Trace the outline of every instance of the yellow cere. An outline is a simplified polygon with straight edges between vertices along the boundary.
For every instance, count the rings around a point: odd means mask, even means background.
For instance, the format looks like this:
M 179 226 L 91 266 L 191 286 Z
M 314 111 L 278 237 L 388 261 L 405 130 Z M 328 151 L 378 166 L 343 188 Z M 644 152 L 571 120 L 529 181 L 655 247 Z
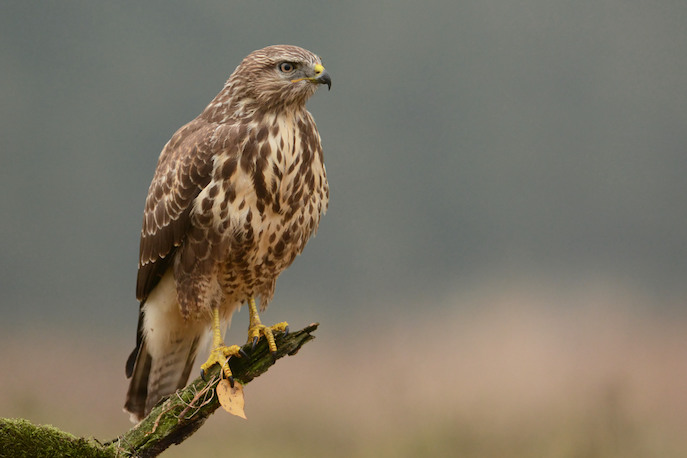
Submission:
M 315 74 L 319 76 L 324 70 L 324 66 L 321 64 L 316 64 L 314 67 Z M 310 78 L 305 77 L 291 80 L 292 83 L 294 83 L 305 80 L 314 80 L 314 78 Z

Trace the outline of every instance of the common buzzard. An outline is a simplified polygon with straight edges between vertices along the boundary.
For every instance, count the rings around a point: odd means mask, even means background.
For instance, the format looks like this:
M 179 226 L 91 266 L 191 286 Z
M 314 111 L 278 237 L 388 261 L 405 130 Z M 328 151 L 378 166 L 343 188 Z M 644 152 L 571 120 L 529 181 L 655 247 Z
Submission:
M 329 193 L 319 133 L 305 103 L 321 83 L 331 87 L 331 80 L 318 56 L 302 48 L 277 44 L 249 54 L 235 70 L 219 93 L 198 117 L 178 130 L 162 150 L 146 200 L 141 235 L 136 293 L 140 306 L 136 347 L 126 363 L 126 377 L 131 377 L 125 407 L 134 421 L 142 419 L 161 398 L 186 385 L 201 341 L 212 332 L 213 344 L 210 356 L 202 370 L 220 362 L 227 377 L 232 377 L 225 359 L 238 353 L 238 346 L 225 347 L 222 336 L 235 310 L 246 302 L 250 309 L 249 341 L 265 335 L 274 349 L 272 330 L 287 330 L 285 322 L 268 328 L 260 323 L 255 302 L 257 297 L 263 310 L 272 298 L 277 277 L 301 253 L 327 208 Z

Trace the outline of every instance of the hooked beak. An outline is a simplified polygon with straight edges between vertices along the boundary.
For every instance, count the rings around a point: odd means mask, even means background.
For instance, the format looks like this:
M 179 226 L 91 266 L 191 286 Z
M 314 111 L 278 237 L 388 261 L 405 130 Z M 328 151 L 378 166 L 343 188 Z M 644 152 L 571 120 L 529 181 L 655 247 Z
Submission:
M 331 78 L 329 74 L 326 70 L 321 64 L 317 64 L 315 67 L 316 76 L 310 80 L 318 84 L 326 84 L 329 91 L 331 88 Z
M 331 88 L 331 77 L 325 69 L 321 64 L 316 64 L 314 68 L 315 73 L 315 77 L 308 77 L 291 80 L 292 84 L 303 80 L 307 80 L 315 84 L 326 84 L 329 91 Z

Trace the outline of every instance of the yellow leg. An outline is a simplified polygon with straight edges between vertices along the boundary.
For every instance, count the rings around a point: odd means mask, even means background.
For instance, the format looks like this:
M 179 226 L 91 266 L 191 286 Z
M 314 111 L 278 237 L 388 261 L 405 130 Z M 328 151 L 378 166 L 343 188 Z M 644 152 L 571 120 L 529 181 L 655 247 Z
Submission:
M 251 297 L 248 304 L 249 308 L 250 318 L 249 316 L 248 342 L 253 344 L 253 348 L 257 343 L 261 334 L 264 335 L 267 340 L 270 351 L 272 354 L 276 353 L 277 348 L 273 332 L 284 332 L 288 333 L 288 323 L 284 322 L 281 322 L 269 327 L 262 324 L 260 319 L 258 313 L 254 298 Z
M 240 355 L 240 349 L 239 345 L 225 346 L 221 334 L 219 312 L 218 308 L 213 308 L 213 345 L 209 356 L 206 362 L 201 365 L 201 376 L 204 376 L 205 372 L 215 364 L 220 364 L 224 374 L 230 381 L 233 381 L 232 374 L 227 361 L 232 356 L 236 356 Z

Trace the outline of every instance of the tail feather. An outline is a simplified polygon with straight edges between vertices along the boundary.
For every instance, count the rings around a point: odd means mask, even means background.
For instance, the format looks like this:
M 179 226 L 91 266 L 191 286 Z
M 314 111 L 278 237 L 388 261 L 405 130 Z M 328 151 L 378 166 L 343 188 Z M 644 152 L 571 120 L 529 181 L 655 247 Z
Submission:
M 126 398 L 125 410 L 130 413 L 132 421 L 139 421 L 146 416 L 161 399 L 186 385 L 199 347 L 200 336 L 193 337 L 170 343 L 169 350 L 161 357 L 153 358 L 147 350 L 145 342 L 139 349 Z
M 130 413 L 130 419 L 134 422 L 140 421 L 146 414 L 145 410 L 148 390 L 148 382 L 152 361 L 151 357 L 144 345 L 139 345 L 134 349 L 127 362 L 127 376 L 132 378 L 128 389 L 124 408 L 126 412 Z
M 132 422 L 144 418 L 161 398 L 185 386 L 199 348 L 199 342 L 209 331 L 207 323 L 197 320 L 187 320 L 181 315 L 176 296 L 176 289 L 172 274 L 168 271 L 140 307 L 136 347 L 127 362 L 126 371 L 131 380 L 125 403 L 125 410 L 131 413 Z
M 145 413 L 148 414 L 161 398 L 185 386 L 188 380 L 196 355 L 198 348 L 199 336 L 195 336 L 193 339 L 186 339 L 174 343 L 169 352 L 162 358 L 155 358 L 152 363 L 148 383 L 148 392 Z

